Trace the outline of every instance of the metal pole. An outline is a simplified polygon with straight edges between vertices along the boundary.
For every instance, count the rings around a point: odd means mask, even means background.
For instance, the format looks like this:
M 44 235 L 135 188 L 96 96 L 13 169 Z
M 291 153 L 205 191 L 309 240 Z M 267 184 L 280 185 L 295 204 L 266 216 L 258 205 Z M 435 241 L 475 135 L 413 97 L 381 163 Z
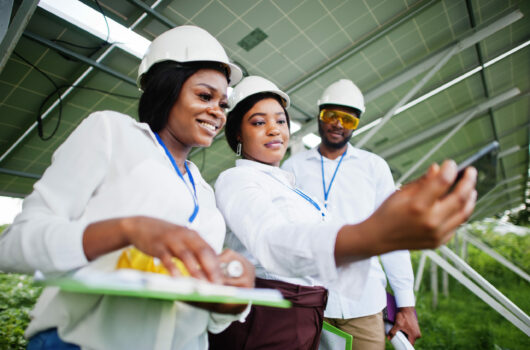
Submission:
M 436 263 L 432 258 L 430 262 L 431 263 L 430 268 L 431 287 L 432 297 L 432 309 L 436 309 L 438 305 L 438 280 L 437 265 Z
M 415 164 L 404 174 L 401 177 L 397 182 L 398 187 L 417 169 L 421 165 L 435 152 L 440 148 L 457 132 L 470 120 L 474 117 L 477 111 L 472 111 L 452 130 L 441 140 L 428 152 Z
M 510 322 L 522 331 L 528 336 L 530 336 L 530 327 L 514 315 L 507 309 L 460 272 L 452 266 L 435 252 L 428 250 L 430 251 L 425 251 L 429 258 L 437 264 L 443 269 L 447 271 L 450 275 L 476 295 Z
M 421 284 L 425 267 L 426 263 L 427 256 L 423 251 L 422 253 L 416 274 L 414 289 L 414 292 L 418 293 Z

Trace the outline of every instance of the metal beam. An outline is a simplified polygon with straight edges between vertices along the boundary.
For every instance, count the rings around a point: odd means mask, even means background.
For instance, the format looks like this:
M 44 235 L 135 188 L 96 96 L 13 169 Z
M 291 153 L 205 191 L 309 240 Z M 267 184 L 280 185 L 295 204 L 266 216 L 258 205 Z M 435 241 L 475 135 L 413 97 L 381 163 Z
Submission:
M 454 46 L 457 46 L 457 53 L 475 44 L 518 20 L 523 17 L 522 11 L 517 10 L 509 10 L 502 13 L 494 19 L 482 25 L 478 28 L 467 32 L 460 39 L 444 48 L 443 48 L 421 60 L 415 64 L 410 68 L 405 70 L 365 93 L 365 102 L 368 103 L 380 96 L 390 91 L 430 69 L 445 55 L 447 50 Z M 308 133 L 316 131 L 316 127 L 317 123 L 316 118 L 302 125 L 301 129 L 292 135 L 292 139 L 297 139 L 302 137 Z
M 497 289 L 476 271 L 446 246 L 441 246 L 439 249 L 442 254 L 449 259 L 460 269 L 472 279 L 481 287 L 494 297 L 511 312 L 529 327 L 530 327 L 530 317 L 502 293 Z
M 136 81 L 132 78 L 104 65 L 97 61 L 89 58 L 83 55 L 79 54 L 56 43 L 26 30 L 23 34 L 24 36 L 41 44 L 45 46 L 61 53 L 65 55 L 80 61 L 86 64 L 110 75 L 116 78 L 132 85 L 136 87 Z
M 472 215 L 469 221 L 480 219 L 490 216 L 494 214 L 498 213 L 499 210 L 502 209 L 506 210 L 511 208 L 510 206 L 516 203 L 520 203 L 523 204 L 525 203 L 521 202 L 520 198 L 514 198 L 514 199 L 506 201 L 492 208 L 491 207 L 489 211 L 484 210 L 479 212 L 478 211 L 476 215 Z
M 41 175 L 30 173 L 13 170 L 4 168 L 0 168 L 0 174 L 12 175 L 15 176 L 29 178 L 33 179 L 37 179 L 37 180 L 41 178 Z
M 0 0 L 0 43 L 2 42 L 9 27 L 10 19 L 12 13 L 13 1 L 14 0 Z
M 485 97 L 488 98 L 490 97 L 486 78 L 485 73 L 485 69 L 484 62 L 481 49 L 480 47 L 480 43 L 476 43 L 474 46 L 476 51 L 479 64 L 482 69 L 480 70 L 480 74 Z M 475 18 L 472 4 L 472 0 L 466 0 L 466 6 L 471 27 L 474 28 L 476 27 Z M 489 119 L 495 140 L 499 143 L 499 139 L 492 110 L 491 107 L 488 111 Z M 503 161 L 499 160 L 503 178 L 506 178 L 506 173 Z
M 513 198 L 493 207 L 489 207 L 484 205 L 478 210 L 473 213 L 470 218 L 470 220 L 473 220 L 479 217 L 484 217 L 482 216 L 486 213 L 496 213 L 499 209 L 500 208 L 504 208 L 506 205 L 511 204 L 516 201 L 520 201 L 520 198 Z M 504 195 L 513 192 L 523 187 L 521 185 L 516 188 L 515 187 L 510 190 L 504 191 L 501 193 Z M 495 196 L 495 199 L 502 197 L 500 194 L 499 196 Z M 491 199 L 493 199 L 494 198 L 490 198 L 487 203 L 491 203 Z M 490 215 L 492 214 L 487 214 Z
M 0 73 L 2 72 L 8 60 L 15 48 L 22 34 L 33 14 L 39 1 L 37 0 L 23 0 L 6 32 L 0 45 Z
M 495 18 L 475 29 L 470 30 L 454 43 L 449 45 L 449 47 L 456 46 L 458 53 L 483 40 L 493 34 L 522 18 L 523 14 L 520 10 L 516 9 L 501 14 Z M 444 55 L 447 48 L 444 48 L 430 55 L 414 65 L 374 88 L 370 90 L 365 94 L 365 98 L 370 101 L 375 99 L 389 92 L 404 83 L 423 73 L 436 64 Z
M 498 158 L 502 158 L 517 152 L 521 150 L 522 147 L 520 145 L 516 145 L 506 150 L 501 152 L 498 154 Z
M 517 175 L 510 178 L 503 180 L 498 183 L 488 192 L 481 198 L 476 202 L 475 207 L 476 208 L 488 198 L 495 193 L 499 193 L 497 191 L 497 189 L 501 188 L 501 186 L 506 185 L 514 181 L 522 179 L 522 175 Z
M 435 252 L 428 250 L 430 251 L 425 251 L 426 255 L 435 263 L 447 272 L 460 283 L 467 288 L 515 326 L 528 336 L 530 336 L 530 327 L 524 322 L 514 315 L 511 311 L 506 308 L 476 284 L 468 278 Z
M 71 87 L 70 87 L 61 94 L 60 99 L 55 100 L 47 110 L 42 114 L 41 119 L 42 120 L 46 119 L 59 103 L 61 99 L 63 100 L 74 90 L 74 86 L 78 85 L 91 73 L 94 68 L 90 66 L 75 80 Z M 9 148 L 5 153 L 0 156 L 0 165 L 13 151 L 37 126 L 37 122 L 34 122 Z M 106 49 L 95 61 L 99 63 L 109 54 L 113 51 L 116 46 L 112 45 Z M 133 29 L 139 24 L 148 16 L 144 12 L 128 29 Z M 162 0 L 157 0 L 150 8 L 154 8 L 159 5 Z
M 530 275 L 515 265 L 493 249 L 484 243 L 478 238 L 468 232 L 463 231 L 462 234 L 462 239 L 466 240 L 488 255 L 513 272 L 525 280 L 530 283 Z
M 509 90 L 470 108 L 438 124 L 411 137 L 406 138 L 404 141 L 398 144 L 390 146 L 385 150 L 378 152 L 380 156 L 386 159 L 414 147 L 423 142 L 430 139 L 443 132 L 452 128 L 466 118 L 470 113 L 474 113 L 475 116 L 478 116 L 489 108 L 492 108 L 503 103 L 508 103 L 513 99 L 520 95 L 520 90 L 517 88 L 513 88 Z
M 129 2 L 133 4 L 141 9 L 146 13 L 153 17 L 154 17 L 159 21 L 171 29 L 179 25 L 175 23 L 152 8 L 144 3 L 144 2 L 137 0 L 126 0 Z
M 493 201 L 491 200 L 497 199 L 502 196 L 517 190 L 521 189 L 523 186 L 520 184 L 504 190 L 491 195 L 489 199 L 488 200 L 483 202 L 484 203 L 483 205 L 484 207 L 485 203 L 490 203 Z
M 390 119 L 394 115 L 396 111 L 408 102 L 447 62 L 458 50 L 458 45 L 455 45 L 443 51 L 443 55 L 441 55 L 440 60 L 422 77 L 420 81 L 403 96 L 384 116 L 376 126 L 371 129 L 356 143 L 356 147 L 360 148 L 366 144 Z
M 454 128 L 447 134 L 433 147 L 425 154 L 404 174 L 398 179 L 397 184 L 398 188 L 405 180 L 409 178 L 409 176 L 431 156 L 435 152 L 439 149 L 453 136 L 465 125 L 477 114 L 477 110 L 472 111 L 460 121 L 458 125 Z

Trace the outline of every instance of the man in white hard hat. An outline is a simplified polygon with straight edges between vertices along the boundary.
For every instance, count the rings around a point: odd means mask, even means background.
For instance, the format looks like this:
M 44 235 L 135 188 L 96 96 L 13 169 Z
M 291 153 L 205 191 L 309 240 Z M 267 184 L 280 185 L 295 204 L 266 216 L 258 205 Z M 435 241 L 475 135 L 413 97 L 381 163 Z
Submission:
M 395 189 L 393 179 L 387 163 L 380 157 L 372 153 L 353 147 L 349 142 L 365 110 L 364 99 L 361 91 L 351 80 L 341 79 L 325 89 L 318 103 L 319 109 L 319 133 L 322 141 L 316 148 L 294 155 L 283 164 L 282 168 L 295 173 L 297 186 L 305 192 L 321 200 L 333 218 L 348 223 L 356 223 L 368 218 Z M 329 286 L 330 294 L 325 313 L 326 321 L 348 333 L 353 335 L 353 349 L 385 349 L 385 333 L 382 311 L 387 303 L 385 288 L 388 279 L 397 303 L 398 310 L 395 326 L 388 332 L 391 336 L 400 330 L 407 334 L 411 344 L 421 335 L 414 308 L 415 303 L 413 291 L 413 272 L 408 251 L 397 251 L 380 256 L 385 271 L 376 256 L 341 269 L 339 279 Z M 356 290 L 351 290 L 352 285 L 359 286 L 359 281 L 366 281 Z

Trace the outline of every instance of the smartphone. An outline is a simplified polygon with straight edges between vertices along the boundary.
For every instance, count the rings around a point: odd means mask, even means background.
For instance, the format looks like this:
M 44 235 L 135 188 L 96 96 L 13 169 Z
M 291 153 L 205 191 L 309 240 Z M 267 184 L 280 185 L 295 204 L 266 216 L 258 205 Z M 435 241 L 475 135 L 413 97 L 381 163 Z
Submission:
M 499 149 L 499 144 L 497 141 L 493 141 L 482 148 L 477 152 L 458 164 L 458 174 L 452 187 L 451 190 L 463 176 L 466 168 L 472 166 L 476 168 L 477 172 L 477 180 L 476 187 L 478 198 L 479 198 L 491 190 L 495 185 L 497 181 L 497 157 Z

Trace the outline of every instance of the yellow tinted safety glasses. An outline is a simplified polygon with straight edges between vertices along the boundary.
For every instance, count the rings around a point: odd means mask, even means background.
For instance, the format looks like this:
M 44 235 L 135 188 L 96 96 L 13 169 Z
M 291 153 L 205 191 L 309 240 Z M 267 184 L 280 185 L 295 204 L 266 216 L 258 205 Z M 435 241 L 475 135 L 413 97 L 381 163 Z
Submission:
M 322 109 L 319 116 L 319 119 L 326 123 L 334 123 L 338 120 L 342 126 L 346 129 L 355 130 L 359 123 L 360 119 L 356 115 L 341 111 L 337 110 L 326 109 Z

